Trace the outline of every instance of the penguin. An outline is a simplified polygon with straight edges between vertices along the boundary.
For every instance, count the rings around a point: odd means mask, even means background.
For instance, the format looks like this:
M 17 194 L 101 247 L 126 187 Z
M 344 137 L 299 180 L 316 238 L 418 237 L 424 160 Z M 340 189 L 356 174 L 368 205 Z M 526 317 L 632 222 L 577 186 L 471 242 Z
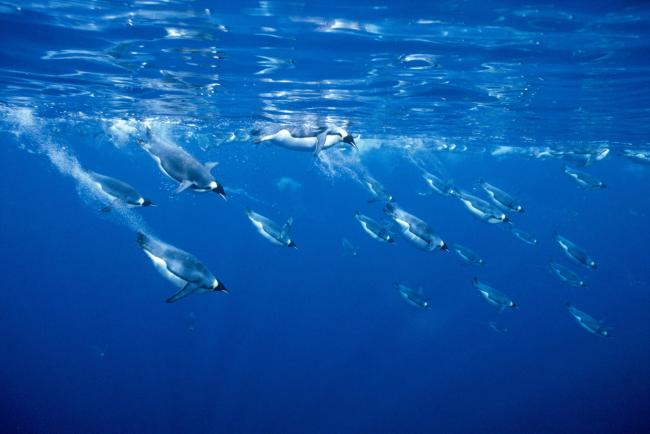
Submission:
M 574 272 L 568 268 L 556 262 L 552 261 L 549 264 L 550 271 L 563 281 L 574 287 L 582 288 L 586 286 L 585 282 Z
M 538 240 L 531 234 L 520 229 L 514 226 L 511 226 L 510 229 L 511 233 L 520 240 L 524 242 L 525 243 L 532 245 L 536 245 L 538 244 Z
M 646 165 L 650 165 L 650 150 L 640 149 L 626 149 L 621 152 L 621 155 L 625 157 L 634 162 Z
M 472 251 L 468 248 L 456 243 L 452 243 L 450 247 L 453 251 L 457 253 L 458 256 L 468 263 L 473 264 L 484 265 L 485 261 Z
M 341 241 L 342 244 L 343 256 L 351 256 L 355 257 L 359 255 L 359 251 L 357 246 L 353 245 L 348 239 L 344 237 Z
M 498 333 L 507 333 L 508 331 L 508 329 L 509 328 L 498 325 L 495 321 L 489 321 L 488 324 L 492 330 L 493 330 Z
M 593 269 L 597 269 L 597 264 L 594 259 L 589 256 L 586 251 L 572 242 L 555 232 L 554 237 L 556 241 L 560 246 L 567 256 L 575 262 L 588 268 Z
M 586 190 L 599 189 L 605 188 L 606 184 L 598 180 L 592 176 L 588 174 L 569 167 L 564 165 L 564 172 L 572 178 L 578 185 L 580 187 Z
M 422 176 L 425 181 L 430 188 L 435 192 L 441 195 L 445 196 L 449 196 L 454 189 L 449 182 L 443 180 L 429 172 L 423 171 Z
M 156 161 L 161 171 L 166 175 L 180 184 L 175 192 L 178 194 L 190 188 L 195 191 L 200 192 L 206 192 L 211 191 L 226 199 L 226 194 L 223 186 L 214 177 L 210 172 L 218 163 L 215 162 L 201 163 L 186 151 L 180 147 L 168 142 L 160 140 L 154 137 L 149 129 L 147 129 L 148 142 L 138 139 L 138 144 Z
M 451 190 L 451 194 L 459 199 L 464 206 L 474 215 L 482 221 L 492 224 L 501 223 L 510 223 L 510 220 L 507 215 L 486 201 L 475 196 L 456 190 Z
M 497 308 L 500 312 L 507 308 L 517 308 L 517 304 L 504 294 L 489 286 L 479 281 L 478 278 L 474 277 L 473 284 L 487 302 L 491 305 Z
M 399 227 L 405 238 L 418 248 L 425 251 L 431 251 L 435 249 L 439 249 L 443 251 L 448 251 L 448 246 L 439 236 L 434 233 L 427 223 L 391 203 L 385 204 L 384 212 L 392 218 Z
M 500 189 L 482 179 L 479 182 L 480 187 L 486 192 L 494 204 L 500 208 L 505 211 L 510 211 L 520 213 L 524 212 L 524 207 L 515 200 L 512 196 Z
M 400 283 L 394 283 L 395 286 L 398 290 L 401 296 L 410 304 L 414 306 L 419 308 L 426 309 L 430 307 L 430 300 L 424 296 L 422 288 L 420 287 L 416 290 L 412 289 L 407 286 Z
M 602 321 L 597 320 L 591 316 L 579 310 L 569 303 L 566 303 L 565 305 L 570 313 L 578 323 L 582 327 L 586 330 L 595 335 L 602 337 L 611 337 L 611 328 L 602 326 Z
M 157 206 L 150 200 L 145 198 L 141 195 L 130 185 L 120 180 L 91 171 L 88 172 L 88 174 L 91 179 L 101 191 L 107 195 L 111 201 L 117 201 L 131 208 L 140 207 Z M 103 211 L 110 211 L 112 205 L 108 205 L 101 210 Z
M 265 238 L 275 245 L 297 248 L 296 244 L 289 236 L 290 231 L 294 220 L 290 217 L 285 224 L 280 228 L 278 224 L 271 220 L 247 208 L 246 213 L 249 219 L 260 234 Z
M 288 149 L 313 152 L 316 155 L 323 150 L 330 148 L 340 143 L 344 143 L 356 149 L 357 147 L 353 136 L 342 128 L 334 126 L 313 128 L 302 126 L 303 127 L 289 128 L 282 127 L 268 130 L 265 132 L 259 132 L 258 138 L 254 140 L 254 143 L 259 143 L 267 141 Z
M 367 201 L 370 203 L 375 202 L 393 202 L 393 197 L 385 187 L 375 179 L 368 175 L 364 175 L 362 180 L 365 187 L 366 187 L 373 197 Z
M 137 238 L 137 243 L 149 258 L 160 273 L 180 289 L 170 297 L 166 299 L 166 303 L 172 303 L 193 294 L 198 294 L 212 292 L 227 292 L 225 286 L 194 256 L 173 246 L 139 232 Z
M 355 213 L 355 217 L 360 224 L 363 230 L 375 240 L 392 244 L 396 240 L 391 236 L 390 232 L 386 226 L 381 224 L 375 220 L 356 211 Z

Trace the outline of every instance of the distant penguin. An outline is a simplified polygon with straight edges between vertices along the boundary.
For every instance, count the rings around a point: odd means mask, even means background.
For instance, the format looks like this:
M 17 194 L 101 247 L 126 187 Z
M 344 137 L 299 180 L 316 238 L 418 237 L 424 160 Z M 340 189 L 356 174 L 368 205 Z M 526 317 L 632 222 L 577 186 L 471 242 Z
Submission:
M 212 162 L 202 164 L 185 150 L 174 144 L 153 137 L 149 129 L 147 129 L 147 133 L 148 141 L 137 140 L 142 148 L 147 151 L 152 158 L 156 161 L 161 171 L 166 175 L 179 183 L 176 193 L 180 193 L 189 188 L 198 192 L 206 192 L 213 191 L 226 200 L 226 194 L 223 186 L 212 176 L 211 171 L 218 163 Z
M 384 242 L 389 243 L 394 243 L 394 239 L 386 226 L 369 217 L 362 214 L 358 211 L 355 211 L 355 218 L 360 224 L 363 230 L 375 240 Z
M 292 128 L 278 127 L 273 127 L 264 131 L 258 132 L 258 137 L 253 143 L 269 142 L 288 149 L 303 151 L 308 151 L 317 154 L 321 151 L 332 147 L 340 143 L 345 143 L 356 149 L 356 144 L 352 135 L 342 128 L 334 126 L 313 128 L 304 126 Z
M 453 251 L 466 262 L 472 264 L 484 265 L 485 261 L 481 258 L 478 255 L 468 248 L 454 242 L 449 248 Z
M 646 165 L 650 165 L 650 150 L 642 149 L 626 149 L 621 152 L 621 155 L 625 157 L 634 162 Z
M 606 184 L 592 176 L 588 174 L 566 166 L 564 168 L 564 172 L 571 177 L 574 181 L 579 186 L 584 189 L 588 190 L 605 188 Z
M 358 247 L 352 244 L 348 239 L 344 237 L 341 241 L 343 253 L 343 256 L 351 256 L 355 257 L 359 255 L 359 251 Z
M 552 273 L 556 275 L 559 279 L 572 286 L 576 287 L 581 288 L 586 286 L 585 282 L 574 272 L 568 268 L 556 262 L 552 261 L 549 264 L 549 268 Z
M 538 244 L 538 240 L 531 234 L 520 229 L 514 226 L 511 226 L 510 229 L 511 233 L 520 240 L 527 244 L 533 245 L 537 245 Z
M 422 288 L 420 287 L 416 290 L 409 287 L 400 283 L 394 283 L 395 286 L 398 290 L 401 296 L 410 304 L 419 308 L 426 309 L 430 307 L 430 300 L 424 296 Z
M 448 181 L 444 181 L 435 175 L 429 172 L 423 171 L 422 176 L 425 181 L 430 188 L 430 189 L 439 194 L 445 196 L 451 195 L 451 192 L 454 191 L 453 187 Z
M 137 239 L 139 245 L 152 262 L 161 275 L 181 289 L 167 299 L 166 303 L 172 303 L 190 295 L 217 291 L 228 292 L 223 284 L 194 256 L 171 245 L 155 239 L 140 232 Z
M 491 305 L 497 308 L 500 312 L 507 308 L 515 308 L 517 307 L 516 303 L 509 298 L 509 297 L 493 288 L 479 281 L 478 278 L 474 277 L 473 284 L 487 302 Z
M 249 219 L 260 234 L 272 243 L 277 245 L 295 248 L 297 248 L 296 244 L 290 237 L 290 231 L 294 220 L 290 217 L 285 224 L 281 228 L 278 224 L 266 217 L 247 208 L 246 213 Z
M 387 189 L 379 182 L 375 179 L 369 175 L 364 175 L 362 179 L 364 185 L 373 197 L 367 202 L 389 202 L 393 201 L 393 197 Z
M 595 260 L 588 255 L 586 251 L 577 245 L 566 238 L 562 236 L 555 232 L 554 237 L 556 241 L 560 246 L 567 256 L 575 262 L 588 268 L 595 269 L 597 268 L 597 264 Z
M 124 204 L 129 207 L 140 207 L 155 206 L 151 200 L 145 198 L 140 194 L 130 185 L 120 180 L 91 171 L 89 171 L 88 174 L 92 180 L 97 186 L 103 192 L 113 201 L 117 201 Z M 109 211 L 112 207 L 109 205 L 102 210 L 104 211 Z
M 479 182 L 481 187 L 488 195 L 494 204 L 506 211 L 510 211 L 520 213 L 524 212 L 524 207 L 519 203 L 510 195 L 504 191 L 489 183 L 482 179 Z
M 482 221 L 493 224 L 498 223 L 510 223 L 510 219 L 500 210 L 486 201 L 482 199 L 464 192 L 455 190 L 452 190 L 451 194 L 459 199 L 461 202 L 471 213 Z
M 447 244 L 437 235 L 433 231 L 424 221 L 389 202 L 385 207 L 384 212 L 390 216 L 397 224 L 405 238 L 418 248 L 425 251 L 431 251 L 435 249 L 439 249 L 445 251 L 449 250 Z
M 576 308 L 572 305 L 570 303 L 566 303 L 565 305 L 570 313 L 578 323 L 582 327 L 586 330 L 595 335 L 602 337 L 611 337 L 611 328 L 602 326 L 602 321 L 597 320 L 591 316 L 580 310 Z

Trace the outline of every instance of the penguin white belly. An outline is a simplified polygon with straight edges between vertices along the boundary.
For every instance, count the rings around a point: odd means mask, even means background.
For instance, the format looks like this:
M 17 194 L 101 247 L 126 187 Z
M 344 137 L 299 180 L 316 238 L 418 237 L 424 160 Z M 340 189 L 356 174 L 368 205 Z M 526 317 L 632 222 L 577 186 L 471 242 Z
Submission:
M 486 214 L 481 210 L 475 207 L 473 203 L 469 200 L 462 200 L 468 210 L 477 216 L 481 218 L 485 218 Z
M 265 238 L 271 242 L 277 245 L 283 245 L 283 243 L 282 243 L 268 233 L 266 231 L 262 222 L 258 221 L 251 217 L 249 217 L 249 218 L 259 233 Z
M 179 277 L 175 275 L 168 270 L 166 261 L 162 258 L 155 256 L 150 252 L 144 249 L 144 251 L 151 260 L 154 266 L 162 276 L 166 278 L 175 285 L 179 287 L 185 286 L 187 282 Z
M 366 222 L 362 221 L 360 221 L 361 225 L 363 230 L 373 238 L 379 241 L 385 241 L 380 237 L 376 234 L 376 233 L 369 229 L 369 228 Z

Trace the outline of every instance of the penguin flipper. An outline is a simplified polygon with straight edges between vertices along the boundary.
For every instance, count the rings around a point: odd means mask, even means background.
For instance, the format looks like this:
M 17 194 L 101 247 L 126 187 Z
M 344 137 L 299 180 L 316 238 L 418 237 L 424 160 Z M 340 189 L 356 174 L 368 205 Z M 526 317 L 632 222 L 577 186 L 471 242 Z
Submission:
M 177 301 L 190 295 L 197 289 L 196 285 L 190 282 L 189 281 L 186 285 L 174 294 L 168 298 L 166 299 L 166 303 L 172 303 Z
M 112 208 L 112 204 L 109 204 L 100 209 L 100 212 L 103 213 L 107 213 L 111 212 Z
M 282 229 L 282 236 L 284 237 L 288 235 L 291 229 L 293 223 L 293 219 L 291 216 L 283 226 Z
M 211 171 L 214 168 L 219 165 L 219 162 L 215 161 L 210 161 L 212 162 L 207 162 L 203 165 L 209 170 L 207 171 Z
M 179 194 L 186 190 L 187 189 L 192 185 L 192 182 L 187 180 L 185 180 L 181 182 L 181 183 L 175 191 L 175 194 Z
M 331 129 L 327 128 L 317 136 L 317 140 L 314 153 L 316 155 L 322 150 L 324 145 L 326 141 L 327 135 L 330 131 L 330 130 Z

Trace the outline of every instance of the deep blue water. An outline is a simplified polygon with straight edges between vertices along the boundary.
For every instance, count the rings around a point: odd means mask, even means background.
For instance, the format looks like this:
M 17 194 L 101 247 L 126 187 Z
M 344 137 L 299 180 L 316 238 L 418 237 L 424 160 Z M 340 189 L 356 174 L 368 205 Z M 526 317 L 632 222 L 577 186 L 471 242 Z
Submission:
M 516 2 L 270 2 L 99 1 L 0 2 L 0 266 L 4 304 L 0 311 L 0 432 L 9 433 L 642 433 L 650 431 L 650 272 L 648 268 L 650 167 L 623 154 L 650 152 L 650 6 L 641 2 L 575 2 L 520 4 Z M 383 222 L 387 217 L 361 181 L 369 173 L 389 190 L 400 207 L 426 221 L 445 242 L 466 245 L 486 260 L 485 266 L 466 264 L 454 252 L 419 251 L 392 225 L 394 245 L 373 241 L 353 218 L 356 210 Z M 135 242 L 140 230 L 194 254 L 228 287 L 229 293 L 196 294 L 169 305 L 164 300 L 177 290 L 157 272 Z M 204 161 L 220 161 L 213 174 L 227 188 L 228 202 L 211 193 L 173 192 L 179 184 L 164 176 L 136 139 L 146 140 L 146 127 Z M 524 214 L 508 213 L 514 225 L 534 235 L 539 244 L 530 246 L 511 235 L 508 224 L 481 222 L 455 198 L 428 192 L 420 171 L 427 170 L 468 193 L 487 198 L 477 185 L 482 178 L 509 192 L 525 205 Z M 315 155 L 254 142 L 251 132 L 262 127 L 341 126 L 354 136 L 359 150 L 339 145 Z M 88 169 L 125 180 L 159 207 L 99 211 L 107 201 L 89 181 Z M 247 206 L 281 223 L 293 216 L 292 235 L 299 249 L 275 246 L 259 235 L 244 213 Z M 556 231 L 581 246 L 599 262 L 595 271 L 571 262 L 552 237 Z M 485 301 L 471 283 L 475 276 L 516 300 L 518 308 L 500 312 Z M 568 302 L 611 327 L 611 337 L 597 336 L 580 327 L 564 306 Z M 553 259 L 584 277 L 585 288 L 572 288 L 547 270 Z M 393 282 L 421 289 L 431 305 L 423 310 L 402 300 Z M 563 170 L 567 164 L 606 183 L 599 189 L 581 189 Z M 344 254 L 343 237 L 359 249 L 358 257 Z

